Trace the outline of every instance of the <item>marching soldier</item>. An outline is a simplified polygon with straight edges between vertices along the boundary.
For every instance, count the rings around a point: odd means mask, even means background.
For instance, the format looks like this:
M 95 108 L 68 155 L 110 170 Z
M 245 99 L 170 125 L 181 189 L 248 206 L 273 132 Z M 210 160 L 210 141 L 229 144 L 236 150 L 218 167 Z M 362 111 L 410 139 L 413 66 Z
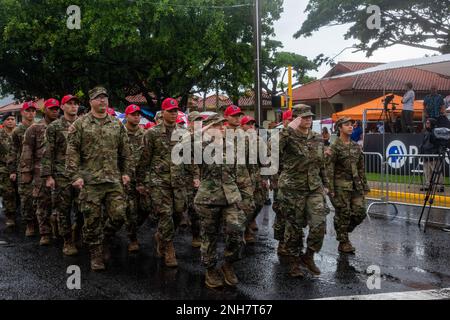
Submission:
M 201 247 L 200 230 L 200 219 L 198 214 L 195 209 L 194 203 L 194 199 L 198 189 L 199 183 L 193 180 L 200 175 L 195 171 L 199 167 L 193 164 L 190 164 L 185 166 L 186 172 L 186 182 L 187 202 L 188 214 L 191 226 L 192 237 L 192 241 L 191 243 L 192 247 L 197 248 Z M 192 149 L 194 145 L 194 127 L 195 123 L 201 122 L 203 118 L 198 111 L 194 111 L 189 113 L 188 118 L 189 123 L 188 125 L 188 129 L 190 136 Z
M 76 255 L 78 251 L 75 245 L 75 240 L 76 228 L 81 226 L 82 222 L 78 210 L 78 191 L 72 185 L 70 180 L 65 173 L 65 168 L 67 141 L 68 129 L 77 118 L 79 105 L 79 101 L 77 97 L 72 95 L 65 95 L 61 102 L 61 108 L 64 113 L 63 117 L 49 124 L 45 132 L 44 151 L 41 162 L 42 166 L 41 175 L 46 187 L 52 195 L 52 202 L 57 218 L 59 235 L 64 239 L 63 254 L 69 256 Z M 71 213 L 73 208 L 77 219 L 72 222 Z
M 247 217 L 251 217 L 254 213 L 256 207 L 254 200 L 254 191 L 253 183 L 251 179 L 250 174 L 247 168 L 244 170 L 242 170 L 242 175 L 238 176 L 237 182 L 242 199 L 239 204 L 240 208 L 244 211 Z M 239 128 L 240 124 L 240 119 L 244 114 L 238 106 L 230 105 L 225 109 L 224 114 L 224 118 L 227 120 L 226 131 L 231 130 L 238 134 L 237 130 L 243 130 Z M 244 237 L 245 242 L 249 244 L 255 242 L 254 232 L 250 228 L 246 228 L 245 232 Z M 249 153 L 249 147 L 247 142 L 245 145 L 245 155 L 247 156 Z M 237 139 L 235 139 L 234 144 L 235 151 L 237 154 Z
M 21 112 L 22 121 L 14 130 L 11 137 L 12 143 L 7 162 L 11 181 L 18 183 L 18 191 L 20 199 L 21 208 L 20 208 L 22 219 L 26 224 L 26 229 L 25 236 L 30 237 L 35 235 L 35 228 L 36 224 L 35 209 L 32 196 L 33 188 L 31 180 L 24 182 L 20 173 L 20 158 L 22 151 L 24 134 L 26 130 L 33 124 L 37 109 L 36 104 L 32 101 L 22 103 Z
M 247 160 L 247 169 L 250 175 L 254 191 L 253 196 L 254 198 L 255 208 L 252 214 L 247 217 L 246 238 L 246 242 L 252 243 L 255 242 L 254 232 L 258 230 L 258 228 L 255 220 L 257 216 L 262 209 L 266 200 L 268 195 L 267 185 L 267 178 L 261 176 L 261 165 L 259 162 L 256 164 L 251 164 Z M 255 143 L 257 143 L 258 153 L 262 142 L 256 132 L 255 129 L 256 120 L 249 116 L 243 116 L 240 121 L 241 128 L 246 132 L 253 132 L 256 137 Z M 249 159 L 249 155 L 247 155 L 247 159 Z
M 196 209 L 200 216 L 202 237 L 201 250 L 202 264 L 206 267 L 205 284 L 211 288 L 222 287 L 224 282 L 230 286 L 235 286 L 239 283 L 233 267 L 233 263 L 240 258 L 240 251 L 243 241 L 242 236 L 245 228 L 246 216 L 238 205 L 242 198 L 237 184 L 238 176 L 248 169 L 243 165 L 237 165 L 234 160 L 233 163 L 226 163 L 225 152 L 226 148 L 223 137 L 223 123 L 225 119 L 217 115 L 212 115 L 206 121 L 205 132 L 203 140 L 203 149 L 214 147 L 214 152 L 219 151 L 224 164 L 218 163 L 206 164 L 205 160 L 201 166 L 201 180 L 199 188 L 194 200 Z M 217 251 L 218 239 L 224 222 L 225 239 L 224 262 L 220 269 L 215 268 L 218 262 Z
M 10 177 L 7 162 L 8 155 L 11 150 L 12 144 L 12 134 L 16 124 L 14 115 L 11 113 L 5 113 L 2 118 L 3 128 L 0 129 L 0 149 L 0 194 L 3 200 L 3 205 L 6 218 L 6 227 L 11 228 L 15 226 L 16 214 L 16 187 L 14 182 L 10 180 Z
M 186 205 L 186 196 L 185 185 L 181 182 L 185 181 L 183 164 L 174 164 L 171 157 L 172 149 L 179 141 L 172 141 L 172 134 L 179 128 L 176 123 L 179 109 L 177 100 L 170 98 L 166 98 L 162 104 L 162 122 L 156 126 L 145 132 L 143 142 L 143 152 L 138 165 L 136 174 L 138 191 L 144 195 L 146 191 L 146 187 L 151 191 L 151 199 L 155 212 L 159 219 L 158 225 L 158 229 L 155 235 L 156 252 L 159 257 L 164 257 L 165 265 L 169 267 L 175 267 L 178 265 L 174 246 L 173 242 L 175 231 L 179 224 Z M 147 171 L 151 175 L 147 186 L 145 178 Z
M 304 275 L 300 268 L 298 259 L 303 248 L 303 228 L 309 225 L 309 232 L 306 253 L 301 255 L 301 261 L 313 275 L 319 275 L 320 271 L 314 261 L 314 254 L 320 251 L 322 246 L 326 227 L 325 193 L 327 192 L 328 182 L 325 167 L 325 160 L 323 140 L 320 135 L 311 131 L 312 119 L 313 114 L 310 107 L 306 105 L 298 105 L 293 107 L 293 117 L 297 118 L 291 122 L 288 127 L 281 132 L 279 145 L 280 161 L 283 165 L 279 180 L 279 188 L 278 195 L 280 203 L 280 208 L 286 216 L 285 247 L 290 259 L 290 276 L 295 277 L 303 277 Z
M 44 101 L 44 118 L 40 121 L 30 126 L 25 132 L 22 153 L 20 159 L 20 172 L 23 183 L 33 183 L 33 196 L 36 207 L 36 215 L 39 225 L 40 241 L 40 245 L 50 245 L 50 236 L 55 229 L 56 220 L 50 221 L 52 214 L 51 194 L 46 190 L 45 183 L 41 179 L 41 161 L 44 150 L 44 142 L 45 130 L 49 124 L 58 118 L 59 110 L 59 101 L 53 98 Z M 30 217 L 30 221 L 34 218 Z
M 277 254 L 281 256 L 286 256 L 287 252 L 285 248 L 284 238 L 286 221 L 283 211 L 280 210 L 280 206 L 278 196 L 278 182 L 279 174 L 276 174 L 270 177 L 270 185 L 273 192 L 273 196 L 274 200 L 272 206 L 272 208 L 275 213 L 275 219 L 273 227 L 274 229 L 274 238 L 279 241 L 277 249 Z M 283 126 L 286 130 L 289 124 L 292 120 L 292 110 L 287 110 L 282 113 Z M 282 168 L 281 169 L 282 163 L 279 164 L 280 167 L 279 172 L 281 172 Z
M 365 205 L 365 193 L 370 191 L 365 174 L 364 163 L 364 157 L 360 146 L 350 139 L 353 129 L 353 120 L 347 117 L 343 117 L 336 122 L 336 128 L 339 132 L 339 137 L 331 147 L 331 155 L 329 158 L 328 172 L 330 177 L 330 199 L 335 209 L 334 225 L 339 243 L 338 250 L 344 253 L 354 253 L 355 249 L 350 242 L 348 234 L 354 230 L 366 218 Z
M 137 233 L 138 227 L 144 223 L 148 213 L 149 206 L 145 204 L 149 201 L 149 196 L 146 194 L 140 195 L 136 189 L 136 177 L 135 175 L 131 177 L 131 183 L 126 189 L 127 206 L 126 215 L 126 226 L 130 242 L 128 246 L 128 252 L 134 252 L 139 251 L 139 245 L 137 237 Z M 141 110 L 139 106 L 135 105 L 129 105 L 125 110 L 126 122 L 125 127 L 127 131 L 134 165 L 137 165 L 141 156 L 143 148 L 143 138 L 145 131 L 139 125 L 141 118 Z
M 105 270 L 105 262 L 109 257 L 109 245 L 112 238 L 124 223 L 126 207 L 123 187 L 128 185 L 133 172 L 131 153 L 126 129 L 118 119 L 106 113 L 108 105 L 108 94 L 105 88 L 98 86 L 89 91 L 91 112 L 79 118 L 69 127 L 65 168 L 67 177 L 72 181 L 72 186 L 80 190 L 79 201 L 80 211 L 84 217 L 83 236 L 84 242 L 89 246 L 91 269 L 96 271 Z M 102 206 L 104 206 L 107 218 L 103 220 Z

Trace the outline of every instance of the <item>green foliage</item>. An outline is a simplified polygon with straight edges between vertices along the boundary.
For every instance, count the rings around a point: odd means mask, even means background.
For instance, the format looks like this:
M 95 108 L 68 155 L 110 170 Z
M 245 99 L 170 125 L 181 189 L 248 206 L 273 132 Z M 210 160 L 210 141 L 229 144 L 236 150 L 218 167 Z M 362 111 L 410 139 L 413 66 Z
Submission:
M 310 60 L 306 57 L 295 53 L 279 51 L 282 46 L 281 42 L 268 39 L 266 39 L 263 53 L 264 69 L 265 86 L 266 91 L 273 95 L 275 95 L 281 91 L 284 91 L 288 88 L 285 82 L 287 74 L 288 66 L 291 65 L 293 72 L 293 85 L 303 84 L 315 80 L 313 77 L 307 76 L 307 72 L 313 70 L 317 70 L 319 64 Z
M 443 54 L 450 53 L 450 2 L 445 0 L 327 0 L 310 0 L 306 9 L 308 16 L 306 21 L 302 24 L 301 29 L 293 36 L 297 38 L 303 36 L 310 36 L 316 31 L 325 26 L 352 24 L 345 35 L 346 39 L 353 38 L 359 40 L 356 48 L 366 52 L 367 56 L 371 56 L 373 52 L 379 48 L 383 48 L 398 44 L 438 51 Z M 366 22 L 373 13 L 367 13 L 366 8 L 371 5 L 378 5 L 381 10 L 381 29 L 368 29 Z M 430 40 L 435 41 L 437 45 L 430 44 Z
M 153 92 L 158 103 L 166 96 L 180 96 L 185 98 L 200 89 L 207 90 L 215 86 L 214 79 L 218 82 L 219 87 L 232 95 L 239 94 L 241 89 L 251 84 L 253 75 L 253 13 L 252 0 L 77 0 L 1 0 L 0 5 L 0 94 L 13 94 L 18 98 L 32 96 L 60 98 L 63 94 L 77 92 L 86 98 L 88 89 L 95 85 L 103 84 L 111 91 L 112 105 L 127 103 L 124 99 L 129 94 L 144 93 L 151 107 L 155 107 L 148 93 Z M 273 35 L 273 21 L 279 18 L 282 8 L 282 0 L 264 0 L 263 31 L 265 36 Z M 69 30 L 66 25 L 67 17 L 66 8 L 74 3 L 81 8 L 81 29 Z M 237 4 L 247 4 L 247 6 L 229 7 Z

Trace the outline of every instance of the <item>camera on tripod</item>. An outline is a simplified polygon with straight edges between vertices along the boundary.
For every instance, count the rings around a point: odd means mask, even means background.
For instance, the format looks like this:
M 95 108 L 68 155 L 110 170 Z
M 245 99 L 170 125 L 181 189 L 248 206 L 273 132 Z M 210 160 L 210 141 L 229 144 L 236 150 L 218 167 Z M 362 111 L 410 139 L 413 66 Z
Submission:
M 434 146 L 444 148 L 450 148 L 450 129 L 445 127 L 437 127 L 439 128 L 434 128 L 432 131 L 432 137 L 431 142 Z
M 392 102 L 392 101 L 395 97 L 395 95 L 393 94 L 386 96 L 384 100 L 383 99 L 384 105 L 385 112 L 386 111 L 390 110 L 389 109 L 388 107 L 390 103 L 392 105 L 391 110 L 394 111 L 396 110 L 396 107 L 398 104 Z

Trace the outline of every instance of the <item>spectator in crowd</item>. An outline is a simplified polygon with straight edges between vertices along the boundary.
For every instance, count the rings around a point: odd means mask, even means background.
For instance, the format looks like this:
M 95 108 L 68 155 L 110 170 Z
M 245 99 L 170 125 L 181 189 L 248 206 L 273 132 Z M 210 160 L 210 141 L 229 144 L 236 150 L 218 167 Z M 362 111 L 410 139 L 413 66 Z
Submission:
M 442 127 L 449 128 L 450 130 L 450 121 L 447 116 L 446 110 L 446 106 L 444 105 L 442 105 L 440 110 L 440 114 L 438 118 L 437 117 L 437 122 L 436 127 Z
M 383 122 L 379 122 L 377 125 L 377 129 L 379 133 L 383 134 L 385 132 L 384 129 L 384 124 Z
M 413 108 L 415 97 L 415 92 L 413 91 L 413 87 L 412 83 L 408 82 L 406 85 L 407 92 L 404 95 L 402 101 L 403 106 L 401 116 L 401 132 L 404 133 L 410 133 L 414 132 L 413 123 Z
M 329 146 L 330 144 L 330 138 L 331 136 L 329 132 L 327 127 L 323 127 L 322 130 L 322 136 L 324 144 L 324 146 Z
M 426 96 L 423 103 L 424 103 L 425 118 L 432 118 L 436 119 L 439 117 L 441 108 L 445 103 L 443 97 L 439 94 L 437 93 L 437 89 L 436 85 L 432 85 L 430 94 Z
M 423 141 L 419 148 L 420 154 L 431 155 L 435 155 L 439 153 L 439 147 L 434 143 L 433 138 L 432 132 L 437 124 L 437 120 L 433 118 L 426 119 L 424 134 L 425 133 Z M 424 185 L 420 190 L 423 191 L 427 191 L 432 175 L 432 174 L 437 162 L 437 159 L 433 157 L 424 157 L 423 161 Z M 443 180 L 443 176 L 440 172 L 437 182 L 437 192 L 444 192 Z
M 446 109 L 449 108 L 450 108 L 450 95 L 449 95 L 445 97 L 444 101 Z
M 362 133 L 361 121 L 357 120 L 354 125 L 354 129 L 351 135 L 351 140 L 357 143 L 358 143 L 358 141 L 362 140 Z

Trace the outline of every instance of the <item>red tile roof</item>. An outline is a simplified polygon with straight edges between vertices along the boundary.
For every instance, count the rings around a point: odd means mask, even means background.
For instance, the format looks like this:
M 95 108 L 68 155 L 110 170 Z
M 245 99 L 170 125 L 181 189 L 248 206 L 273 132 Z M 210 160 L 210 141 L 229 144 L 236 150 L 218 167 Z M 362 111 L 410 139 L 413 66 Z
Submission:
M 342 74 L 366 69 L 372 67 L 374 67 L 383 63 L 361 62 L 340 62 L 337 64 L 325 74 L 323 78 L 325 78 Z
M 318 80 L 311 82 L 293 90 L 293 101 L 304 100 L 316 100 L 320 98 L 325 99 L 331 98 L 340 92 L 344 90 L 351 90 L 354 80 L 353 78 L 340 78 L 336 79 L 332 79 Z
M 248 91 L 244 96 L 239 99 L 239 107 L 250 107 L 254 105 L 254 91 Z M 131 96 L 127 96 L 126 99 L 131 105 L 131 103 L 135 104 L 142 105 L 148 104 L 146 98 L 141 94 Z M 207 97 L 206 100 L 205 106 L 210 109 L 212 108 L 216 109 L 216 95 L 214 94 Z M 219 108 L 227 106 L 233 103 L 229 97 L 225 95 L 219 95 Z M 191 104 L 199 108 L 203 108 L 203 99 L 195 95 L 191 102 Z M 263 93 L 263 106 L 271 106 L 272 104 L 270 95 L 264 92 Z M 153 100 L 155 104 L 157 100 Z M 149 94 L 153 97 L 155 95 Z
M 354 94 L 358 92 L 378 92 L 382 94 L 384 89 L 388 92 L 400 92 L 405 91 L 405 83 L 411 82 L 415 91 L 425 93 L 429 91 L 432 84 L 436 84 L 439 92 L 450 93 L 450 78 L 445 77 L 435 73 L 414 68 L 402 68 L 392 70 L 370 73 L 357 76 L 332 79 L 323 78 L 304 85 L 293 90 L 293 100 L 296 101 L 327 99 L 331 98 L 341 92 L 350 92 Z M 352 72 L 359 68 L 365 69 L 374 65 L 371 63 L 355 63 L 343 62 L 339 63 L 340 67 L 335 66 L 327 75 L 337 71 L 342 74 L 347 72 L 341 72 L 346 69 L 354 68 L 348 72 Z
M 21 103 L 14 102 L 10 103 L 0 107 L 0 114 L 2 114 L 8 112 L 15 112 L 20 110 L 22 105 L 22 103 Z
M 397 69 L 366 74 L 354 77 L 355 81 L 353 88 L 354 90 L 367 91 L 371 91 L 382 90 L 385 83 L 387 91 L 405 91 L 405 83 L 411 82 L 415 91 L 422 91 L 426 92 L 429 91 L 432 84 L 436 85 L 438 91 L 450 91 L 450 79 L 435 73 L 415 68 L 403 68 L 401 69 Z
M 251 107 L 255 105 L 254 91 L 249 91 L 239 99 L 238 104 L 241 107 Z M 205 106 L 208 110 L 208 108 L 216 108 L 217 99 L 217 95 L 209 95 L 205 100 L 206 100 Z M 219 108 L 227 106 L 233 103 L 229 97 L 224 95 L 219 95 Z M 271 96 L 265 92 L 263 92 L 263 106 L 272 106 Z M 196 105 L 200 108 L 204 107 L 203 106 L 203 99 L 199 99 Z

